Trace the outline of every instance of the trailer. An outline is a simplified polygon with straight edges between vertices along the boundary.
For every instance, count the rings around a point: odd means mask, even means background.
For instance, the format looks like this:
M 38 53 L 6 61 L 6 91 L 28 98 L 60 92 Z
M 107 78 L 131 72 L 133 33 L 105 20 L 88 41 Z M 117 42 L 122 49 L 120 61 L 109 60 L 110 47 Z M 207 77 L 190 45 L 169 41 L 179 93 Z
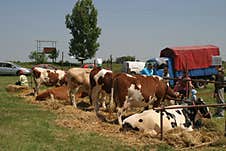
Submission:
M 163 71 L 162 67 L 161 69 L 162 64 L 166 64 L 168 67 L 169 74 L 171 79 L 177 78 L 183 75 L 184 71 L 188 71 L 188 75 L 193 79 L 212 80 L 213 80 L 213 75 L 217 75 L 216 65 L 220 65 L 222 64 L 219 47 L 212 45 L 204 45 L 200 46 L 194 46 L 172 47 L 168 47 L 160 51 L 160 58 L 152 58 L 146 61 L 149 62 L 153 62 L 157 63 L 158 68 L 156 70 L 156 74 L 162 77 Z M 204 83 L 202 82 L 196 82 L 193 84 L 197 87 L 202 87 Z M 170 80 L 170 85 L 174 87 L 174 80 Z M 161 64 L 158 63 L 158 60 L 163 60 L 163 63 Z

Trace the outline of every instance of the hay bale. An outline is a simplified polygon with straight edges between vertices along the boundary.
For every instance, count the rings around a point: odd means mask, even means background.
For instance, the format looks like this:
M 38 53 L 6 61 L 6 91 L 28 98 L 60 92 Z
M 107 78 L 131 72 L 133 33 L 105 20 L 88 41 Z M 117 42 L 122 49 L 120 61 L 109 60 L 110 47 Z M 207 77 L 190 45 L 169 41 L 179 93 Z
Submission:
M 202 129 L 198 130 L 190 131 L 185 131 L 181 129 L 176 128 L 176 129 L 171 130 L 165 133 L 164 138 L 166 143 L 170 145 L 178 148 L 189 147 L 193 147 L 198 146 L 202 144 L 207 144 L 217 140 L 219 137 L 218 133 L 214 132 L 209 132 Z
M 29 87 L 27 86 L 22 86 L 10 84 L 8 86 L 7 84 L 6 91 L 9 92 L 22 92 L 29 89 Z

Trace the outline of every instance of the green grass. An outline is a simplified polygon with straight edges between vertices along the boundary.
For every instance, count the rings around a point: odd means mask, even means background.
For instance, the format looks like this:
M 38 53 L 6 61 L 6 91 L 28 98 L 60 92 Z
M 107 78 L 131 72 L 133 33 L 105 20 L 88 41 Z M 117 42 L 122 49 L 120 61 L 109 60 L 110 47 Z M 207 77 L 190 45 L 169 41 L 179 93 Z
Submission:
M 15 95 L 6 92 L 5 87 L 6 85 L 14 82 L 18 77 L 8 77 L 4 76 L 0 78 L 0 86 L 1 84 L 0 93 L 0 151 L 15 151 L 19 150 L 26 151 L 46 150 L 51 151 L 60 150 L 134 150 L 137 148 L 134 146 L 128 146 L 118 141 L 113 139 L 100 136 L 96 133 L 87 132 L 87 133 L 74 129 L 69 129 L 60 127 L 55 124 L 56 115 L 55 114 L 45 110 L 36 105 L 26 103 L 24 99 L 20 98 Z

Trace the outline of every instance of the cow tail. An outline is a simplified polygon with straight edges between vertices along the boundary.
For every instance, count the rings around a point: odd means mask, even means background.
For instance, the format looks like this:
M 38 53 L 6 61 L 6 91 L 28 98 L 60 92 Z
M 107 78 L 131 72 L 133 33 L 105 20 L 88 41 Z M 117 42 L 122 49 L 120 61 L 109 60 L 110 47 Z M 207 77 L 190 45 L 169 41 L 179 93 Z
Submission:
M 113 99 L 116 105 L 117 108 L 119 100 L 118 95 L 118 78 L 115 78 L 113 81 L 112 91 Z

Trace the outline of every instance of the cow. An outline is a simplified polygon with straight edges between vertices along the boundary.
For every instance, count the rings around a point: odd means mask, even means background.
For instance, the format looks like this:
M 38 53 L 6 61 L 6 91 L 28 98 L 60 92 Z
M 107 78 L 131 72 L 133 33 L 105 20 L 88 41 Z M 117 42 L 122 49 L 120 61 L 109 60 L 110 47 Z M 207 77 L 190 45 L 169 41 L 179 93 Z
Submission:
M 100 67 L 94 67 L 92 71 L 90 73 L 90 91 L 91 89 L 90 97 L 91 101 L 94 105 L 96 114 L 98 114 L 100 103 L 101 105 L 101 102 L 106 109 L 105 102 L 106 100 L 104 99 L 108 96 L 109 98 L 111 95 L 112 83 L 114 74 L 113 74 L 111 70 L 104 69 Z M 112 100 L 110 103 L 110 107 L 112 106 L 113 99 L 109 99 Z
M 64 86 L 57 87 L 48 89 L 41 93 L 36 96 L 36 100 L 43 101 L 48 99 L 55 100 L 55 99 L 60 100 L 68 100 L 69 98 L 68 94 L 68 90 L 67 86 L 64 85 Z M 83 92 L 79 94 L 77 92 L 76 97 L 77 98 L 82 98 L 86 96 L 88 96 L 88 94 L 87 93 L 83 93 Z
M 167 109 L 163 110 L 162 114 L 163 124 L 163 132 L 166 132 L 172 129 L 176 128 L 180 128 L 187 131 L 191 131 L 195 128 L 199 128 L 203 125 L 200 122 L 202 118 L 211 118 L 211 115 L 208 107 L 192 108 L 179 108 L 183 106 L 181 105 L 172 105 L 174 106 L 169 106 L 167 107 L 172 107 L 174 109 Z M 154 136 L 155 135 L 159 134 L 161 129 L 160 120 L 160 111 L 158 110 L 149 109 L 140 113 L 135 114 L 128 117 L 123 120 L 122 130 L 124 131 L 133 130 L 143 131 L 144 132 Z M 204 105 L 204 102 L 200 97 L 195 104 L 198 105 Z
M 75 94 L 77 94 L 79 92 L 84 92 L 88 94 L 90 97 L 90 78 L 89 80 L 90 73 L 92 69 L 86 68 L 71 68 L 67 71 L 66 75 L 67 87 L 68 87 L 69 97 L 71 105 L 73 105 L 76 109 L 77 107 L 75 100 Z
M 32 74 L 34 81 L 35 84 L 34 93 L 36 97 L 38 95 L 40 86 L 43 84 L 47 86 L 60 86 L 64 84 L 65 84 L 66 79 L 65 78 L 66 72 L 63 70 L 55 69 L 57 70 L 51 69 L 46 69 L 38 67 L 34 67 L 33 69 L 32 67 Z
M 177 96 L 164 80 L 161 77 L 157 76 L 153 76 L 135 75 L 133 76 L 128 74 L 122 73 L 116 75 L 113 80 L 113 96 L 117 109 L 118 123 L 119 121 L 120 126 L 122 126 L 122 118 L 123 112 L 127 110 L 128 108 L 137 107 L 143 107 L 148 108 L 149 104 L 155 107 L 159 106 L 161 102 L 167 98 L 172 98 L 176 99 L 178 97 Z

